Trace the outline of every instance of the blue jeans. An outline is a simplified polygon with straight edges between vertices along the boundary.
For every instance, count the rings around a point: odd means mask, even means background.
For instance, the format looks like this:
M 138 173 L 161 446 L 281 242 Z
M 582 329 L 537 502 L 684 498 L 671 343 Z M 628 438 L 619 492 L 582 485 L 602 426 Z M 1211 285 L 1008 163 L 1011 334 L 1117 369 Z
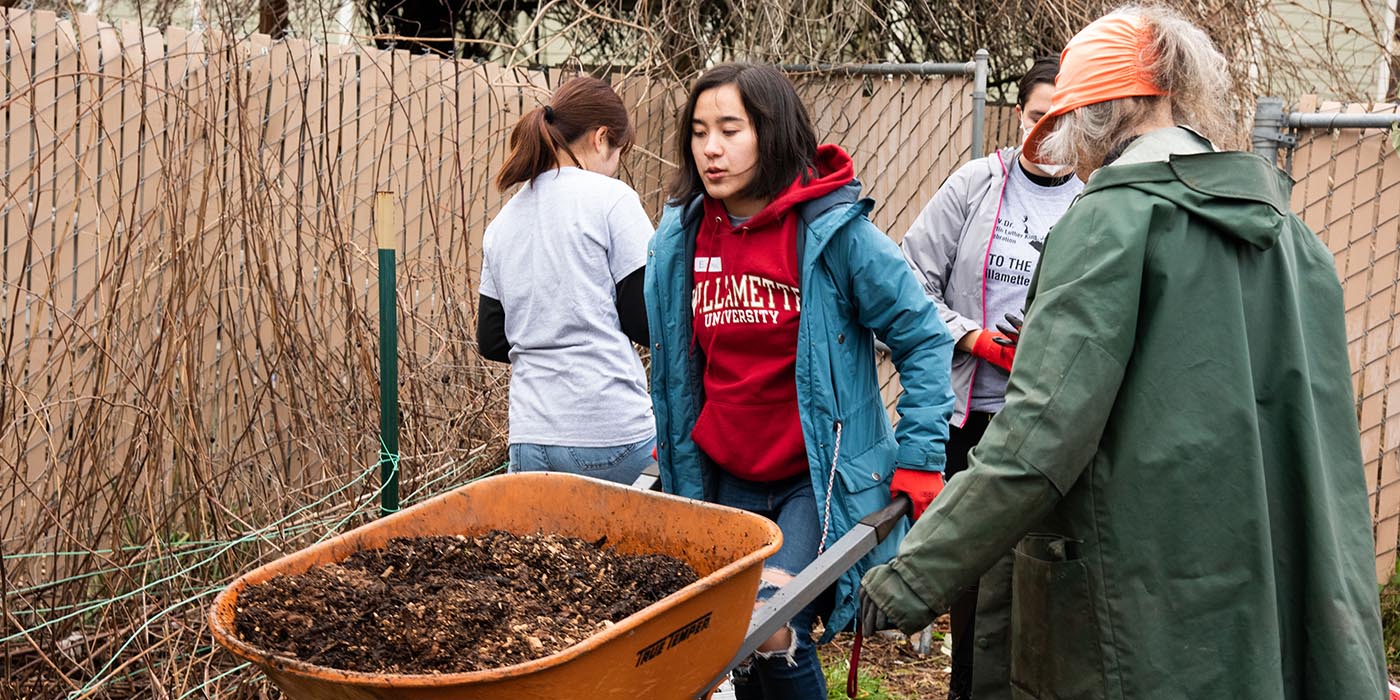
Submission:
M 765 562 L 763 578 L 757 597 L 759 602 L 766 601 L 788 580 L 816 559 L 821 533 L 821 525 L 810 477 L 805 473 L 791 479 L 770 483 L 747 481 L 725 473 L 720 470 L 714 502 L 756 513 L 775 521 L 783 535 L 783 543 L 779 551 Z M 799 612 L 788 624 L 794 640 L 788 649 L 769 652 L 756 652 L 752 659 L 734 670 L 732 676 L 736 700 L 826 700 L 827 688 L 811 631 L 819 608 L 815 601 Z
M 576 447 L 520 443 L 510 444 L 508 450 L 509 472 L 542 471 L 565 472 L 630 485 L 648 465 L 653 464 L 652 453 L 657 440 L 653 437 L 632 444 L 609 447 Z

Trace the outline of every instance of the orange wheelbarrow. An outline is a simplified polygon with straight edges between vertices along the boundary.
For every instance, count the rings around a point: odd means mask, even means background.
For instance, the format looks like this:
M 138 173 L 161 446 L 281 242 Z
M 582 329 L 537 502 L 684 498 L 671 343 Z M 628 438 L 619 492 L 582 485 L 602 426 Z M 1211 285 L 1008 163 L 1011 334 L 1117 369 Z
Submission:
M 903 499 L 861 522 L 758 610 L 753 609 L 763 562 L 781 546 L 781 533 L 772 521 L 747 512 L 646 490 L 655 477 L 653 470 L 633 488 L 566 474 L 537 472 L 502 475 L 481 480 L 267 564 L 238 578 L 216 598 L 210 616 L 214 638 L 232 653 L 260 668 L 292 700 L 563 700 L 683 699 L 707 697 L 727 673 L 881 540 L 908 508 Z M 248 585 L 345 559 L 357 550 L 380 547 L 394 537 L 475 534 L 496 528 L 521 534 L 554 533 L 595 541 L 603 536 L 620 552 L 635 554 L 664 553 L 690 564 L 700 579 L 605 630 L 555 654 L 524 663 L 488 670 L 454 674 L 385 674 L 321 667 L 252 647 L 236 637 L 233 619 L 240 591 Z

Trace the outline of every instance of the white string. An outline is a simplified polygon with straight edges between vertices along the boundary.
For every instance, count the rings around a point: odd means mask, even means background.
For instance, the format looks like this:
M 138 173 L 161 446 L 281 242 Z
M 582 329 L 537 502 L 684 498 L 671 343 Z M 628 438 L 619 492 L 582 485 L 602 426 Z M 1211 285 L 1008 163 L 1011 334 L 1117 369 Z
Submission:
M 824 551 L 829 530 L 831 502 L 836 472 L 836 466 L 839 455 L 841 439 L 842 425 L 840 421 L 835 421 L 835 440 L 825 499 L 822 533 L 818 551 L 818 556 Z

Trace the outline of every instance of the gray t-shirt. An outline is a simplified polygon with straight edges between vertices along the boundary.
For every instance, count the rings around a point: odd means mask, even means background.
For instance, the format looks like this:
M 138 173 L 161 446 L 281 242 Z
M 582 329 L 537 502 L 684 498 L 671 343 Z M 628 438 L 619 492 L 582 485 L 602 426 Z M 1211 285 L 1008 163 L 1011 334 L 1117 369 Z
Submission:
M 985 328 L 995 329 L 1006 313 L 1021 314 L 1039 254 L 1031 245 L 1032 241 L 1043 241 L 1048 232 L 1085 186 L 1076 176 L 1057 186 L 1043 186 L 1031 181 L 1017 161 L 1012 163 L 986 264 L 985 287 Z M 972 411 L 994 413 L 1002 409 L 1009 374 L 991 363 L 979 360 L 971 390 L 969 407 Z
M 485 230 L 480 294 L 501 301 L 505 317 L 505 334 L 510 343 L 509 442 L 582 447 L 609 447 L 634 443 L 654 436 L 655 429 L 644 372 L 637 353 L 621 329 L 616 306 L 616 284 L 645 265 L 648 242 L 654 231 L 635 191 L 618 180 L 571 166 L 542 174 L 519 189 Z

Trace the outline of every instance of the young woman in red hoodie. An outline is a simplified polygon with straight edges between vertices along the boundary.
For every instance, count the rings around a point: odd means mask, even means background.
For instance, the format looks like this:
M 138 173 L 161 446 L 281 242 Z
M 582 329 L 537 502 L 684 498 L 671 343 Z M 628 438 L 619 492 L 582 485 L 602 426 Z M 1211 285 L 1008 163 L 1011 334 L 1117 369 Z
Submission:
M 948 376 L 953 340 L 893 242 L 867 220 L 871 202 L 860 198 L 851 158 L 836 145 L 818 145 L 811 122 L 791 83 L 772 66 L 727 63 L 707 71 L 693 87 L 680 121 L 678 173 L 652 248 L 646 274 L 646 299 L 652 344 L 652 394 L 663 483 L 668 491 L 757 512 L 776 521 L 783 533 L 783 548 L 766 563 L 758 602 L 768 598 L 862 517 L 888 503 L 892 492 L 910 494 L 917 516 L 941 488 L 947 424 L 954 403 Z M 854 616 L 856 586 L 862 571 L 891 557 L 902 530 L 836 582 L 832 598 L 801 612 L 733 674 L 739 700 L 826 698 L 825 683 L 811 634 L 816 616 L 824 616 L 828 635 L 847 627 Z M 892 430 L 875 379 L 874 340 L 877 336 L 890 347 L 904 387 L 898 430 Z

